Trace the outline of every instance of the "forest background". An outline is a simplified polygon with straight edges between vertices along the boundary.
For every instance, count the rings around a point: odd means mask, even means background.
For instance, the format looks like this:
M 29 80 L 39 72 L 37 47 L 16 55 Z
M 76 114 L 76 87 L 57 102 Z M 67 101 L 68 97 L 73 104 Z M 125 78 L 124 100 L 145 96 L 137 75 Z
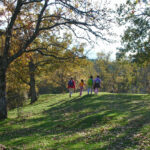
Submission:
M 99 75 L 102 81 L 101 91 L 105 92 L 122 93 L 150 93 L 150 83 L 149 42 L 150 38 L 149 33 L 150 28 L 149 19 L 149 15 L 150 13 L 148 5 L 148 1 L 136 1 L 132 2 L 128 1 L 126 3 L 119 6 L 116 12 L 116 20 L 120 26 L 123 25 L 127 25 L 123 36 L 122 34 L 122 46 L 117 54 L 117 60 L 111 60 L 111 53 L 106 54 L 102 52 L 97 53 L 97 59 L 90 59 L 84 54 L 86 45 L 85 43 L 75 43 L 74 37 L 81 38 L 74 31 L 69 24 L 67 27 L 73 32 L 64 32 L 68 30 L 61 32 L 57 29 L 47 33 L 45 31 L 41 33 L 41 30 L 46 28 L 47 25 L 52 27 L 54 25 L 45 20 L 41 23 L 43 27 L 37 32 L 38 29 L 34 22 L 26 22 L 18 16 L 14 25 L 13 31 L 10 35 L 9 27 L 7 30 L 0 29 L 0 63 L 4 66 L 6 60 L 7 64 L 4 69 L 6 73 L 6 91 L 7 95 L 8 109 L 16 108 L 23 105 L 26 99 L 30 98 L 31 104 L 38 100 L 38 94 L 59 93 L 64 93 L 68 92 L 67 85 L 69 79 L 73 76 L 77 86 L 76 91 L 78 91 L 78 85 L 81 79 L 86 83 L 90 75 L 96 76 Z M 14 10 L 15 2 L 6 1 L 4 4 L 7 11 L 3 11 L 6 9 L 1 9 L 1 16 L 8 16 L 6 23 L 2 17 L 1 24 L 9 24 L 11 14 Z M 56 16 L 50 16 L 52 22 L 58 24 L 56 21 L 63 19 L 63 9 L 58 8 L 55 13 Z M 114 19 L 106 20 L 108 13 L 112 18 L 111 10 L 107 9 L 107 13 L 102 9 L 104 20 L 106 23 L 104 27 L 102 25 L 102 31 L 108 27 L 108 22 L 113 23 Z M 63 5 L 68 7 L 66 13 L 70 14 L 78 10 L 79 6 L 75 3 L 73 9 L 70 4 L 66 2 L 60 1 Z M 35 7 L 35 12 L 38 12 L 39 8 L 44 8 L 44 4 L 36 1 L 37 5 L 34 6 L 34 2 L 24 2 L 25 6 L 31 3 L 28 7 L 30 8 Z M 25 11 L 28 8 L 24 7 L 24 11 L 21 15 L 27 15 L 27 16 L 40 19 L 40 16 L 34 16 L 32 11 L 31 12 Z M 26 45 L 24 51 L 20 51 L 22 44 L 25 41 L 29 42 L 33 40 L 32 45 Z M 83 28 L 85 31 L 88 30 L 95 36 L 100 36 L 96 31 L 94 33 L 88 26 L 90 24 L 84 25 L 88 28 Z M 95 16 L 86 16 L 90 18 L 89 22 L 91 23 L 95 18 Z M 110 42 L 108 38 L 101 36 L 102 40 Z M 96 12 L 91 9 L 89 4 L 89 8 L 88 10 L 91 14 Z M 91 42 L 91 39 L 86 38 L 87 42 Z M 73 24 L 82 24 L 79 22 L 73 23 L 69 20 Z M 125 56 L 129 51 L 131 55 Z M 44 12 L 49 15 L 52 12 Z M 81 12 L 75 12 L 79 15 Z M 103 20 L 100 24 L 104 24 Z M 82 12 L 83 16 L 86 13 Z M 114 34 L 110 33 L 111 37 Z M 18 8 L 19 6 L 19 0 L 18 2 Z M 11 43 L 7 43 L 8 40 Z M 9 49 L 9 51 L 3 51 Z M 86 6 L 88 6 L 87 2 Z M 46 7 L 46 0 L 45 5 Z

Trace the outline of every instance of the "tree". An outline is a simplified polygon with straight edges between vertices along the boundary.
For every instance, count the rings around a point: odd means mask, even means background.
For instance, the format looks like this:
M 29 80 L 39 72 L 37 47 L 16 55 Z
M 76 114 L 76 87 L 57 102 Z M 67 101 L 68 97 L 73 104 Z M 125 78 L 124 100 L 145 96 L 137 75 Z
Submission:
M 85 31 L 85 33 L 89 36 L 89 32 L 96 36 L 99 36 L 100 38 L 105 40 L 105 36 L 103 36 L 110 28 L 110 23 L 113 19 L 109 13 L 110 11 L 105 4 L 105 7 L 90 5 L 91 3 L 89 1 L 79 0 L 81 1 L 71 0 L 57 0 L 53 1 L 45 0 L 16 0 L 8 1 L 10 0 L 0 1 L 2 8 L 0 11 L 0 16 L 1 18 L 0 23 L 3 24 L 3 31 L 0 31 L 0 36 L 4 36 L 4 42 L 1 42 L 0 66 L 2 66 L 0 69 L 0 119 L 4 119 L 7 118 L 6 88 L 6 73 L 9 66 L 13 61 L 25 53 L 34 52 L 44 54 L 49 51 L 50 45 L 46 45 L 42 44 L 42 38 L 45 34 L 48 35 L 61 35 L 61 33 L 65 29 L 72 31 L 79 39 L 81 36 L 77 34 L 75 29 L 78 28 Z M 57 58 L 57 55 L 50 53 L 49 55 L 53 57 Z M 41 44 L 40 46 L 36 47 L 36 42 L 40 42 Z
M 24 104 L 26 98 L 28 98 L 27 93 L 29 86 L 25 83 L 23 83 L 28 81 L 27 71 L 29 69 L 26 67 L 24 67 L 28 65 L 29 58 L 28 60 L 26 55 L 23 55 L 17 59 L 12 63 L 10 64 L 8 69 L 7 70 L 7 77 L 6 75 L 7 83 L 7 90 L 6 88 L 7 96 L 7 103 L 8 109 L 10 109 L 18 107 L 23 104 Z
M 42 66 L 52 63 L 54 68 L 55 65 L 57 69 L 59 63 L 59 68 L 64 68 L 62 67 L 62 63 L 64 63 L 70 61 L 70 63 L 74 63 L 74 61 L 77 61 L 77 58 L 75 57 L 74 56 L 75 53 L 79 53 L 77 54 L 81 56 L 83 55 L 83 50 L 84 50 L 83 46 L 85 45 L 81 44 L 77 46 L 79 47 L 73 47 L 68 50 L 68 49 L 72 43 L 72 39 L 71 35 L 67 34 L 64 34 L 63 39 L 64 40 L 58 41 L 61 40 L 57 37 L 50 37 L 53 38 L 49 41 L 46 41 L 43 43 L 48 45 L 51 44 L 51 49 L 50 47 L 49 52 L 42 53 L 43 57 L 41 57 L 41 53 L 39 54 L 35 54 L 35 53 L 30 57 L 29 66 L 28 64 L 29 70 L 29 76 L 30 80 L 29 82 L 25 82 L 30 86 L 29 96 L 30 94 L 31 99 L 31 103 L 35 103 L 33 102 L 37 101 L 37 96 L 36 89 L 35 84 L 36 86 L 35 79 L 35 75 L 37 74 L 37 70 L 42 67 L 43 68 L 45 68 Z M 54 57 L 49 54 L 53 54 L 54 52 L 56 56 L 57 54 L 57 58 Z M 62 83 L 62 88 L 64 84 L 65 83 Z M 40 72 L 38 70 L 38 75 Z M 45 69 L 47 69 L 46 66 Z M 65 71 L 63 70 L 62 70 L 63 72 Z M 44 72 L 44 69 L 42 69 L 43 70 Z M 56 50 L 57 48 L 57 52 Z M 56 79 L 56 76 L 55 77 Z M 56 83 L 56 80 L 55 81 Z
M 101 53 L 97 53 L 97 61 L 95 63 L 95 68 L 97 72 L 98 76 L 99 75 L 102 80 L 102 90 L 105 91 L 110 91 L 112 88 L 111 84 L 112 84 L 111 74 L 110 73 L 109 66 L 111 62 L 110 59 L 110 54 L 106 54 L 102 52 Z
M 47 54 L 46 51 L 43 57 L 41 57 L 42 55 L 38 53 L 31 53 L 25 54 L 26 57 L 21 56 L 17 61 L 18 61 L 17 65 L 14 66 L 17 68 L 13 69 L 13 74 L 15 74 L 17 78 L 30 87 L 29 92 L 29 94 L 28 94 L 31 99 L 31 104 L 38 100 L 37 99 L 39 98 L 37 97 L 36 78 L 37 77 L 41 74 L 43 75 L 42 71 L 43 72 L 47 70 L 48 73 L 48 67 L 44 66 L 46 65 L 50 66 L 49 64 L 53 64 L 51 65 L 54 69 L 57 69 L 59 67 L 58 66 L 62 68 L 62 62 L 63 64 L 66 62 L 70 62 L 69 66 L 76 61 L 77 61 L 77 58 L 71 58 L 73 57 L 74 53 L 78 52 L 78 55 L 83 56 L 84 44 L 81 44 L 75 47 L 70 48 L 69 51 L 65 48 L 71 47 L 70 46 L 72 40 L 72 36 L 64 33 L 63 40 L 59 41 L 60 39 L 57 37 L 51 37 L 50 41 L 44 41 L 42 42 L 46 45 L 50 44 L 52 45 Z M 57 58 L 59 58 L 60 59 L 56 59 L 48 55 L 51 53 L 57 53 Z M 56 78 L 57 74 L 56 76 L 55 74 L 54 81 L 57 82 Z M 64 83 L 62 83 L 62 87 L 64 87 Z M 64 69 L 62 69 L 62 72 L 64 72 Z M 56 71 L 54 70 L 53 70 L 54 73 Z M 17 83 L 12 82 L 15 84 Z M 69 58 L 70 55 L 70 60 Z M 67 58 L 69 59 L 64 59 Z M 56 50 L 57 48 L 57 52 Z
M 119 23 L 123 25 L 126 25 L 126 28 L 123 36 L 122 37 L 122 43 L 123 47 L 119 48 L 119 53 L 116 55 L 119 57 L 124 56 L 129 51 L 134 61 L 141 63 L 145 62 L 146 61 L 150 61 L 150 50 L 149 52 L 150 46 L 150 11 L 148 1 L 132 1 L 127 1 L 127 3 L 123 5 L 122 4 L 118 10 L 119 16 Z
M 69 80 L 70 80 L 71 76 L 72 77 L 74 78 L 77 85 L 76 86 L 78 89 L 78 83 L 79 83 L 81 79 L 86 79 L 86 71 L 85 67 L 86 65 L 84 64 L 87 64 L 85 59 L 77 59 L 77 57 L 75 61 L 73 61 L 63 62 L 60 67 L 56 68 L 54 72 L 50 73 L 49 79 L 51 80 L 53 87 L 57 87 L 59 91 L 54 91 L 57 92 L 66 92 L 67 90 L 68 85 L 67 85 Z
M 133 79 L 133 70 L 132 63 L 128 60 L 115 61 L 111 61 L 109 52 L 108 54 L 102 53 L 98 53 L 97 56 L 98 58 L 95 63 L 95 69 L 99 75 L 102 80 L 102 89 L 103 91 L 116 92 L 129 92 L 131 88 L 131 86 Z

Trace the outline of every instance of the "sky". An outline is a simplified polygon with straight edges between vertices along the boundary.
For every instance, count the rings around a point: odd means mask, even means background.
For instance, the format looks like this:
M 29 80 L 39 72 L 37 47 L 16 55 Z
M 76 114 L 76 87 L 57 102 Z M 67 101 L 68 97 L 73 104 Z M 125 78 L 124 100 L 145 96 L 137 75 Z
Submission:
M 120 27 L 116 24 L 117 25 L 113 28 L 112 29 L 117 35 L 114 37 L 116 41 L 115 43 L 107 43 L 99 39 L 97 41 L 97 45 L 96 43 L 92 49 L 89 44 L 88 46 L 87 44 L 87 47 L 86 47 L 89 52 L 88 52 L 87 56 L 91 59 L 95 59 L 97 57 L 97 53 L 100 52 L 111 53 L 111 59 L 114 60 L 115 60 L 116 56 L 117 48 L 121 46 L 120 42 L 121 40 L 120 35 L 123 34 L 123 29 L 125 28 L 121 27 Z M 110 0 L 110 7 L 115 9 L 116 8 L 116 4 L 119 5 L 122 3 L 123 3 L 127 0 Z M 94 0 L 92 1 L 98 2 L 98 0 Z

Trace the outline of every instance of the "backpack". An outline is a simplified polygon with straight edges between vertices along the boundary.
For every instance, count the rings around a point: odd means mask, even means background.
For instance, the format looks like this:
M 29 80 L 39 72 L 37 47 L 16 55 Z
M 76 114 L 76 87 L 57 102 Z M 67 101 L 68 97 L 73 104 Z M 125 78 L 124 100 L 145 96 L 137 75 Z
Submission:
M 72 87 L 74 86 L 74 84 L 73 80 L 70 80 L 68 83 L 69 86 Z
M 98 84 L 100 84 L 100 79 L 96 79 L 95 83 Z

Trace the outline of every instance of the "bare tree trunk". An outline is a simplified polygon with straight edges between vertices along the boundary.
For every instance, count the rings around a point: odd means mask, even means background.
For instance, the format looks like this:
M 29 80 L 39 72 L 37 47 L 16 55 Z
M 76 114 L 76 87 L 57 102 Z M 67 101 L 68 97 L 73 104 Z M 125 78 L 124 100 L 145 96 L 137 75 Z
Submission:
M 37 102 L 37 95 L 35 85 L 35 71 L 36 67 L 32 60 L 29 62 L 29 66 L 30 80 L 30 89 L 29 93 L 31 98 L 31 104 L 35 102 L 36 100 Z
M 8 118 L 7 117 L 7 107 L 6 92 L 6 67 L 5 67 L 2 59 L 0 56 L 0 120 Z

